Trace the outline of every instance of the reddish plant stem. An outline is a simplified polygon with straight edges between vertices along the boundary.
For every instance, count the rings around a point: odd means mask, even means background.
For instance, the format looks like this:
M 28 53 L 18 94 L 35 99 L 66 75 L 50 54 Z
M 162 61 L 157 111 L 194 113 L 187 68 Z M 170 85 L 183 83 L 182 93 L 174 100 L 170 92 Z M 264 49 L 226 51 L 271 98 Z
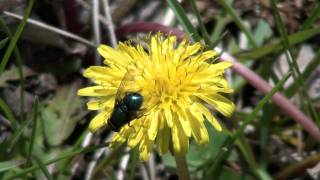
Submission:
M 272 97 L 272 100 L 280 109 L 294 120 L 303 127 L 305 131 L 309 133 L 314 139 L 320 142 L 320 131 L 316 124 L 307 116 L 291 103 L 290 104 L 289 100 L 282 94 L 278 92 Z M 117 37 L 122 37 L 128 34 L 143 32 L 145 33 L 156 32 L 161 32 L 167 34 L 171 34 L 177 36 L 178 40 L 180 40 L 187 35 L 182 31 L 176 28 L 174 28 L 155 23 L 141 22 L 133 22 L 120 27 L 116 31 Z M 221 61 L 229 61 L 233 63 L 232 67 L 234 71 L 240 75 L 250 83 L 254 87 L 261 92 L 265 94 L 269 92 L 273 87 L 270 85 L 256 73 L 240 63 L 234 57 L 229 54 L 224 52 L 221 56 Z M 217 51 L 222 51 L 219 49 L 214 49 Z

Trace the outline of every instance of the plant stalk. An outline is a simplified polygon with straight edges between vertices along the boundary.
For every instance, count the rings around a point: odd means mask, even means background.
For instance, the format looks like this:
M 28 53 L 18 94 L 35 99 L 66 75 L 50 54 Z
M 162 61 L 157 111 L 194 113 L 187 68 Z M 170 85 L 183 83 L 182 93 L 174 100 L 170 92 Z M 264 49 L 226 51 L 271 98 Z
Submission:
M 177 168 L 177 172 L 178 172 L 179 179 L 184 180 L 191 180 L 190 173 L 189 175 L 188 167 L 187 165 L 185 156 L 179 156 L 175 155 L 176 164 Z

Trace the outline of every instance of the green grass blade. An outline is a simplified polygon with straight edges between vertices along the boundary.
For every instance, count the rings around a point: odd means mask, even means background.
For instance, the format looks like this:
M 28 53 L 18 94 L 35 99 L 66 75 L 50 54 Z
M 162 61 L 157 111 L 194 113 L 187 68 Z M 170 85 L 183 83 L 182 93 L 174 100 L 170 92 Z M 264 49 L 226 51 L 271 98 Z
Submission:
M 271 176 L 266 170 L 259 168 L 258 170 L 259 176 L 260 176 L 262 180 L 272 180 L 273 178 Z
M 7 44 L 8 40 L 8 38 L 6 38 L 0 41 L 0 50 Z
M 79 149 L 80 149 L 81 145 L 81 144 L 84 140 L 85 136 L 89 133 L 89 130 L 87 129 L 85 129 L 81 134 L 74 145 L 73 146 L 73 151 L 75 151 Z M 70 164 L 70 161 L 72 160 L 69 160 L 61 162 L 60 169 L 67 169 L 69 164 Z
M 20 112 L 24 112 L 24 89 L 25 85 L 23 72 L 22 61 L 20 53 L 17 47 L 15 47 L 14 50 L 15 58 L 15 62 L 18 68 L 18 70 L 20 81 L 20 87 L 21 85 L 20 92 Z M 6 24 L 5 24 L 4 20 L 0 17 L 0 26 L 5 32 L 10 39 L 13 39 L 13 36 L 10 30 Z M 24 116 L 21 115 L 20 118 L 21 122 L 24 121 Z
M 242 52 L 238 54 L 235 55 L 238 59 L 243 60 L 253 59 L 251 60 L 259 59 L 271 54 L 276 53 L 282 52 L 284 49 L 281 43 L 282 43 L 281 40 L 277 39 L 270 43 L 259 47 L 249 51 Z M 314 28 L 302 31 L 301 31 L 288 36 L 289 45 L 292 46 L 305 41 L 319 34 L 320 34 L 320 29 L 318 28 Z
M 205 26 L 201 18 L 201 16 L 196 6 L 195 1 L 196 0 L 189 0 L 190 3 L 192 7 L 193 12 L 196 16 L 197 20 L 199 24 L 200 30 L 203 38 L 206 44 L 211 47 L 212 45 L 212 43 L 209 36 Z
M 248 145 L 243 137 L 242 137 L 238 139 L 237 144 L 239 149 L 242 154 L 242 155 L 247 162 L 249 167 L 254 175 L 258 178 L 256 179 L 262 179 L 258 171 L 258 167 L 252 152 L 249 145 Z
M 223 39 L 223 38 L 230 32 L 226 31 L 221 34 L 220 35 L 218 38 L 213 41 L 213 44 L 212 42 L 208 49 L 214 49 Z
M 318 50 L 316 54 L 309 64 L 307 66 L 303 72 L 302 74 L 302 78 L 304 79 L 308 79 L 310 76 L 316 69 L 320 63 L 320 50 Z M 289 97 L 292 97 L 296 92 L 298 90 L 299 86 L 297 82 L 295 82 L 288 88 L 287 89 L 285 94 Z
M 25 120 L 20 126 L 14 133 L 12 136 L 11 140 L 10 138 L 9 148 L 9 152 L 12 149 L 20 138 L 20 136 L 21 136 L 23 132 L 27 127 L 31 121 L 29 120 Z
M 17 48 L 15 48 L 15 57 L 16 55 L 15 61 L 16 65 L 17 63 L 19 75 L 20 87 L 20 113 L 21 111 L 20 120 L 23 121 L 24 121 L 24 116 L 23 116 L 25 104 L 25 91 L 24 93 L 25 87 L 25 83 L 24 79 L 22 63 L 21 59 L 20 54 Z
M 201 38 L 199 34 L 195 28 L 192 25 L 190 21 L 186 15 L 186 14 L 181 6 L 178 2 L 177 0 L 168 0 L 168 3 L 170 7 L 173 11 L 177 18 L 179 22 L 183 27 L 183 28 L 189 35 L 194 42 L 198 42 L 202 39 Z
M 20 23 L 15 33 L 10 41 L 8 48 L 5 53 L 3 58 L 0 64 L 0 77 L 3 72 L 13 51 L 15 48 L 17 42 L 20 37 L 21 34 L 27 22 L 28 17 L 30 16 L 31 12 L 34 2 L 34 0 L 30 0 L 27 8 L 22 21 Z
M 24 163 L 24 161 L 22 160 L 9 160 L 11 161 L 6 161 L 0 162 L 0 173 L 11 169 L 16 167 Z
M 289 72 L 285 74 L 283 78 L 277 83 L 275 87 L 273 87 L 271 91 L 266 95 L 264 97 L 256 106 L 252 112 L 247 116 L 242 124 L 233 135 L 233 139 L 237 139 L 238 138 L 242 135 L 245 128 L 248 124 L 250 124 L 257 115 L 258 113 L 264 106 L 272 97 L 282 86 L 290 76 L 291 75 L 291 71 L 289 71 Z
M 70 158 L 77 155 L 86 153 L 91 152 L 95 150 L 103 147 L 108 146 L 109 143 L 107 143 L 103 144 L 94 146 L 91 146 L 73 151 L 66 151 L 56 158 L 54 158 L 43 163 L 44 166 L 46 166 L 57 162 L 63 160 Z M 38 165 L 34 165 L 21 171 L 10 177 L 6 178 L 6 180 L 13 179 L 15 179 L 19 177 L 22 177 L 27 174 L 39 169 L 41 167 Z
M 27 167 L 29 163 L 32 155 L 34 144 L 36 136 L 36 130 L 38 121 L 39 109 L 39 101 L 37 96 L 35 99 L 34 105 L 33 116 L 33 123 L 32 132 L 29 148 L 27 155 L 27 163 L 26 161 Z
M 308 110 L 309 112 L 316 121 L 319 126 L 320 124 L 320 117 L 312 103 L 312 102 L 306 90 L 307 89 L 306 87 L 297 63 L 292 49 L 289 43 L 287 32 L 280 16 L 278 9 L 277 9 L 275 0 L 271 0 L 270 2 L 272 9 L 274 19 L 276 23 L 276 26 L 278 30 L 281 35 L 283 45 L 287 51 L 285 51 L 286 57 L 288 64 L 293 71 L 293 78 L 298 82 L 301 93 L 299 97 L 301 102 L 304 109 Z
M 218 153 L 212 164 L 209 165 L 206 172 L 205 173 L 204 179 L 207 180 L 211 180 L 213 176 L 214 177 L 218 179 L 219 179 L 219 175 L 221 171 L 222 167 L 221 165 L 223 160 L 227 158 L 230 155 L 231 151 L 230 149 L 233 147 L 233 143 L 229 135 L 229 138 L 226 139 L 225 144 L 229 144 L 228 149 L 226 148 L 222 148 Z
M 307 20 L 306 19 L 301 27 L 301 30 L 304 30 L 309 28 L 313 26 L 311 25 L 314 25 L 314 23 L 320 15 L 320 5 L 319 1 L 318 3 L 314 2 L 318 5 L 316 6 L 315 6 Z
M 10 121 L 13 128 L 14 131 L 17 127 L 18 122 L 17 121 L 13 113 L 9 107 L 5 102 L 4 100 L 0 98 L 0 107 L 2 110 L 4 114 Z
M 225 144 L 224 148 L 220 150 L 216 158 L 213 163 L 208 169 L 207 173 L 206 174 L 206 179 L 210 179 L 214 175 L 220 170 L 222 161 L 227 158 L 230 153 L 236 139 L 240 138 L 243 134 L 245 127 L 252 122 L 257 115 L 258 113 L 263 107 L 282 86 L 290 76 L 292 72 L 288 72 L 272 89 L 271 91 L 267 93 L 264 97 L 257 105 L 251 113 L 247 116 L 242 124 L 237 130 L 237 131 L 227 138 L 224 144 Z
M 139 150 L 138 148 L 134 148 L 133 150 L 132 148 L 131 155 L 130 171 L 128 180 L 129 178 L 129 180 L 133 180 L 135 176 L 136 172 L 137 165 L 139 160 Z
M 261 168 L 265 170 L 267 167 L 267 151 L 268 141 L 270 137 L 270 123 L 273 118 L 275 115 L 274 110 L 275 112 L 275 106 L 270 103 L 266 104 L 263 110 L 262 116 L 259 123 L 260 125 L 260 164 Z
M 294 54 L 292 49 L 289 43 L 288 36 L 287 32 L 280 16 L 278 9 L 277 9 L 275 0 L 271 0 L 270 2 L 273 12 L 274 19 L 276 23 L 276 26 L 281 36 L 283 47 L 288 51 L 285 51 L 287 58 L 286 57 L 288 64 L 293 71 L 293 77 L 296 79 L 300 72 L 299 68 L 296 62 L 293 58 L 294 58 L 293 54 Z M 299 82 L 301 83 L 303 82 Z M 301 85 L 303 84 L 299 84 Z
M 104 167 L 110 166 L 110 165 L 114 164 L 114 163 L 125 151 L 125 149 L 126 145 L 124 144 L 121 145 L 112 149 L 111 150 L 109 155 L 104 157 L 97 165 L 93 172 L 93 177 L 99 172 L 103 171 Z
M 53 180 L 53 178 L 51 174 L 49 172 L 45 165 L 41 160 L 41 159 L 36 156 L 33 156 L 33 158 L 36 162 L 36 163 L 40 168 L 41 170 L 48 180 Z
M 245 34 L 253 48 L 257 48 L 258 47 L 255 41 L 254 37 L 250 31 L 246 28 L 240 17 L 230 4 L 224 0 L 219 0 L 219 2 L 225 10 L 226 11 L 228 12 L 234 21 L 241 31 Z
M 219 44 L 217 43 L 220 42 L 221 36 L 222 33 L 224 28 L 229 21 L 226 17 L 218 16 L 218 19 L 217 17 L 216 22 L 214 26 L 213 33 L 212 31 L 210 39 L 213 41 L 213 44 Z M 216 46 L 212 45 L 211 48 L 215 47 Z

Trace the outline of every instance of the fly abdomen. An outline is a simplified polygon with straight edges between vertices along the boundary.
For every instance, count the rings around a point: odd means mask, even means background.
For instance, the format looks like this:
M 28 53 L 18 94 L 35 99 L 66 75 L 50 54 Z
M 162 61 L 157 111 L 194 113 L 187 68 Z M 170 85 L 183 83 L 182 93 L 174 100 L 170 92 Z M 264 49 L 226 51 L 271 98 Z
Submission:
M 121 128 L 122 127 L 133 120 L 138 117 L 137 113 L 141 107 L 143 102 L 143 98 L 142 95 L 136 92 L 131 92 L 126 94 L 123 98 L 124 99 L 117 99 L 116 102 L 114 109 L 108 121 L 108 124 L 111 129 L 116 132 L 119 132 Z
M 127 107 L 123 104 L 119 104 L 121 105 L 116 106 L 113 111 L 111 115 L 109 121 L 108 119 L 108 124 L 113 131 L 119 132 L 119 131 L 124 124 L 128 123 L 128 116 L 127 118 L 128 111 Z

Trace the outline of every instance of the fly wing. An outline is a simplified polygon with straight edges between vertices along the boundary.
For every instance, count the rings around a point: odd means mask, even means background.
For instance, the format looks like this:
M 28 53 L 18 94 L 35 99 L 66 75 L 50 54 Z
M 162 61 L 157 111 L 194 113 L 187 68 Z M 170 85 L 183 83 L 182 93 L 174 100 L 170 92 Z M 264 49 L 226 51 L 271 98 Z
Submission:
M 130 72 L 130 65 L 128 65 L 127 69 L 126 67 L 126 72 L 125 72 L 121 81 L 118 87 L 115 97 L 115 105 L 120 102 L 122 101 L 128 90 L 129 88 L 130 90 L 130 84 L 133 84 L 129 82 L 132 82 L 134 79 L 134 77 L 132 72 Z
M 125 78 L 127 75 L 128 71 L 126 72 L 125 73 L 120 83 L 115 96 L 115 104 L 117 104 L 122 101 L 123 98 L 125 93 L 125 89 L 123 88 L 125 88 L 125 84 L 126 84 Z
M 116 93 L 116 103 L 122 102 L 126 94 L 131 92 L 131 93 L 135 92 L 141 94 L 143 97 L 143 102 L 142 106 L 138 111 L 134 112 L 133 118 L 136 119 L 146 115 L 151 111 L 151 109 L 155 108 L 155 104 L 151 99 L 153 98 L 150 98 L 152 95 L 146 91 L 144 91 L 144 87 L 142 87 L 138 84 L 143 84 L 143 82 L 138 82 L 146 80 L 146 78 L 142 78 L 143 74 L 144 67 L 143 65 L 132 62 L 127 66 L 126 71 L 123 76 L 122 80 L 120 83 Z

